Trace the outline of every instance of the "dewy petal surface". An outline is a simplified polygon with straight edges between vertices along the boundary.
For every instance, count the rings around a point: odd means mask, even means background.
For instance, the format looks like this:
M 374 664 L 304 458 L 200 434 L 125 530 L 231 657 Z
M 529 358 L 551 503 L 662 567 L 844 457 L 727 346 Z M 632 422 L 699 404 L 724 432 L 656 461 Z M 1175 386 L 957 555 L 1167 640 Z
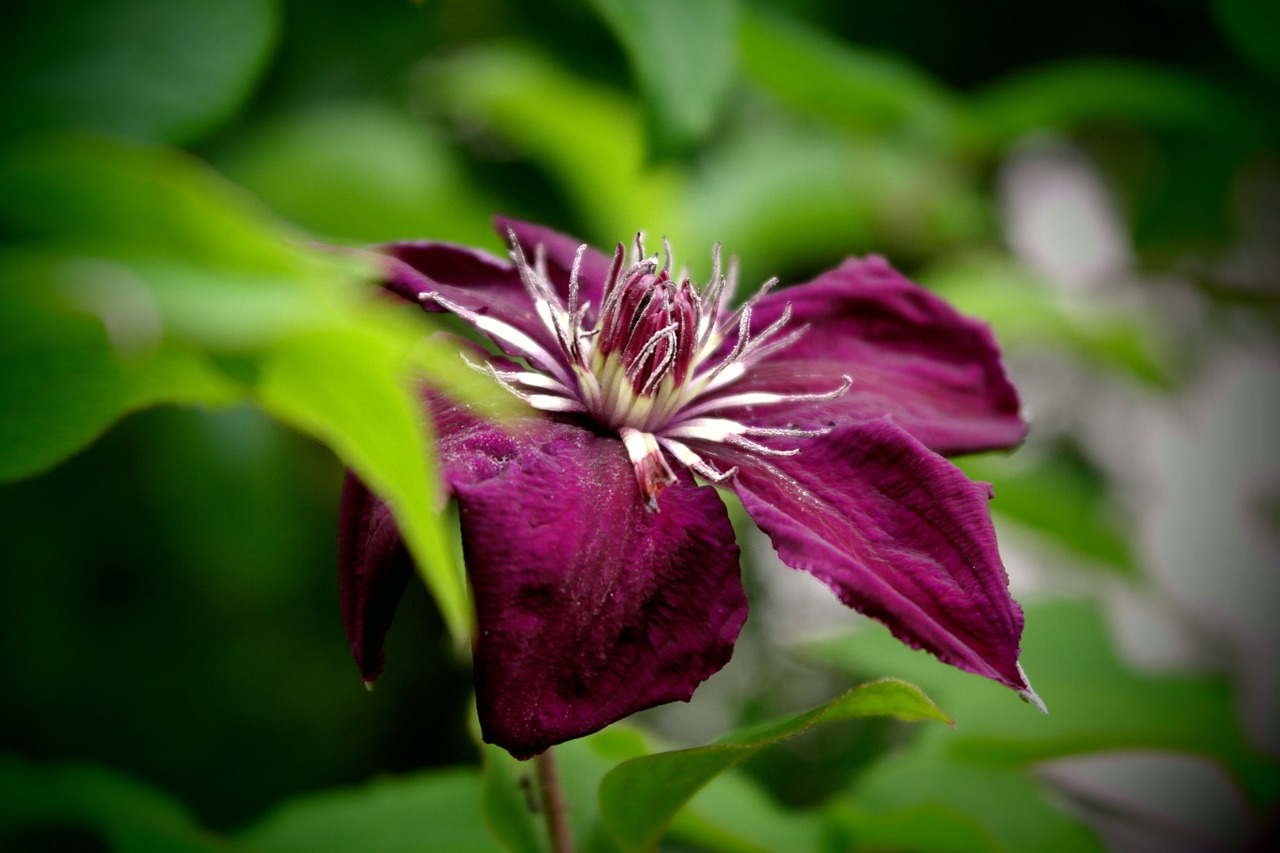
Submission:
M 412 562 L 388 507 L 367 489 L 355 475 L 347 472 L 340 505 L 339 530 L 339 575 L 343 620 L 354 657 L 366 682 L 371 684 L 381 671 L 383 664 L 383 643 L 399 602 L 414 571 Z
M 949 462 L 932 452 L 888 419 L 839 427 L 830 434 L 802 442 L 799 455 L 752 461 L 733 451 L 717 456 L 724 462 L 741 465 L 734 485 L 749 515 L 770 538 L 784 564 L 813 574 L 831 587 L 845 604 L 886 624 L 897 638 L 916 648 L 923 647 L 945 662 L 1030 693 L 1017 661 L 1023 621 L 1021 610 L 1010 596 L 988 509 L 990 486 L 972 482 Z
M 458 501 L 466 561 L 476 604 L 475 682 L 483 736 L 519 757 L 529 757 L 554 744 L 591 733 L 633 712 L 665 702 L 689 699 L 697 685 L 727 663 L 747 610 L 739 578 L 739 554 L 724 506 L 713 488 L 695 486 L 687 473 L 663 493 L 660 513 L 648 510 L 621 442 L 576 425 L 548 419 L 529 420 L 510 433 L 482 424 L 460 409 L 435 407 L 447 477 Z
M 886 415 L 933 450 L 949 454 L 1013 447 L 1025 437 L 1026 426 L 1020 416 L 1018 395 L 1005 374 L 993 336 L 984 324 L 962 316 L 941 299 L 898 274 L 884 259 L 873 256 L 863 259 L 852 258 L 808 283 L 771 292 L 754 307 L 751 326 L 756 333 L 780 317 L 789 301 L 794 315 L 788 328 L 808 327 L 801 339 L 762 360 L 724 394 L 772 390 L 784 393 L 823 393 L 840 387 L 845 375 L 852 380 L 850 391 L 834 400 L 791 404 L 773 404 L 727 410 L 722 416 L 754 425 L 819 427 L 873 419 Z M 723 352 L 731 349 L 736 335 L 725 342 Z

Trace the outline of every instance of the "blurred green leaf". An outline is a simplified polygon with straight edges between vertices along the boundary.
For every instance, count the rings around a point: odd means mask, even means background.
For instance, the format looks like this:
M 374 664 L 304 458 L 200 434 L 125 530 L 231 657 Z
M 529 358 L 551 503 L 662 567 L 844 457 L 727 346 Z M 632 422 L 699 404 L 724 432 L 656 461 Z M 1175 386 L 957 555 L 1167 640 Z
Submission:
M 781 721 L 755 726 L 708 746 L 651 755 L 626 761 L 608 773 L 600 787 L 601 816 L 610 834 L 628 851 L 654 850 L 672 817 L 700 788 L 717 775 L 741 763 L 766 745 L 802 733 L 815 725 L 866 716 L 891 716 L 910 721 L 933 719 L 950 723 L 950 719 L 914 685 L 888 679 L 858 686 L 828 704 Z
M 490 216 L 501 207 L 470 184 L 442 138 L 395 109 L 372 102 L 327 103 L 304 112 L 277 117 L 241 136 L 230 152 L 218 162 L 228 175 L 291 221 L 328 237 L 369 242 L 427 238 L 480 246 L 493 239 Z
M 1275 80 L 1280 80 L 1280 52 L 1277 47 L 1280 42 L 1280 5 L 1270 0 L 1214 0 L 1211 7 L 1219 25 L 1239 53 Z
M 1192 72 L 1128 60 L 1070 59 L 1022 71 L 975 93 L 969 101 L 970 115 L 980 143 L 995 152 L 1036 130 L 1055 129 L 1064 130 L 1097 123 L 1134 124 L 1152 129 L 1196 132 L 1212 138 L 1231 138 L 1263 142 L 1274 138 L 1280 124 L 1275 114 L 1264 105 Z
M 469 636 L 471 616 L 465 581 L 439 513 L 445 499 L 435 492 L 436 470 L 429 448 L 428 425 L 405 370 L 410 356 L 403 340 L 385 336 L 372 329 L 336 328 L 309 332 L 271 347 L 263 359 L 256 397 L 266 412 L 328 444 L 392 509 L 400 531 L 451 632 L 457 641 Z
M 860 849 L 910 851 L 914 853 L 995 853 L 1003 848 L 976 816 L 972 816 L 955 807 L 937 802 L 927 802 L 899 807 L 865 808 L 852 796 L 845 796 L 827 805 L 823 812 L 828 822 L 828 832 L 832 839 L 831 850 L 855 850 Z
M 133 307 L 124 299 L 116 299 L 107 317 L 111 325 L 106 327 L 101 319 L 59 305 L 22 305 L 12 290 L 18 288 L 37 290 L 56 287 L 60 263 L 46 259 L 36 262 L 11 257 L 0 260 L 0 389 L 0 482 L 40 474 L 89 443 L 125 414 L 160 402 L 214 405 L 228 404 L 243 395 L 243 391 L 200 354 L 177 346 L 162 346 L 152 339 L 147 304 L 143 301 L 140 318 L 129 313 Z
M 490 831 L 508 853 L 545 853 L 547 847 L 537 813 L 540 807 L 532 763 L 518 761 L 500 747 L 481 743 L 480 747 L 482 755 L 482 773 L 481 792 L 484 817 Z
M 850 809 L 843 814 L 860 846 L 875 848 L 877 841 L 917 853 L 956 853 L 960 851 L 1012 853 L 1035 850 L 1069 853 L 1101 853 L 1105 849 L 1092 831 L 1061 809 L 1050 792 L 1030 774 L 1010 768 L 974 766 L 946 759 L 933 749 L 916 749 L 892 755 L 867 771 L 845 797 Z
M 679 236 L 697 248 L 720 241 L 743 261 L 743 281 L 754 284 L 789 267 L 812 271 L 850 253 L 876 251 L 901 259 L 930 254 L 950 245 L 985 238 L 989 231 L 988 204 L 982 197 L 972 176 L 913 147 L 898 144 L 890 138 L 858 136 L 772 115 L 745 133 L 723 142 L 681 189 L 679 199 L 691 237 Z
M 717 776 L 695 794 L 691 800 L 673 816 L 666 835 L 669 842 L 722 853 L 791 853 L 795 851 L 820 850 L 824 833 L 823 816 L 815 810 L 788 809 L 777 803 L 745 773 L 727 772 Z
M 649 138 L 657 158 L 686 153 L 707 136 L 727 95 L 736 71 L 735 29 L 737 14 L 736 0 L 591 0 L 591 4 L 608 24 L 626 52 L 647 106 Z
M 1049 345 L 1064 347 L 1096 366 L 1120 372 L 1151 385 L 1168 388 L 1173 382 L 1174 357 L 1150 317 L 1098 298 L 1080 300 L 1051 289 L 1007 259 L 972 254 L 929 269 L 919 279 L 962 312 L 982 318 L 992 326 L 1000 343 L 1008 349 L 1039 348 Z
M 456 768 L 376 781 L 366 786 L 309 796 L 282 805 L 243 834 L 244 841 L 263 853 L 402 853 L 447 851 L 451 853 L 489 853 L 500 849 L 486 833 L 480 810 L 480 776 L 473 768 Z
M 1099 473 L 1077 456 L 1060 453 L 1038 456 L 1024 450 L 1009 457 L 988 456 L 968 457 L 955 461 L 971 479 L 993 483 L 996 497 L 990 506 L 994 512 L 1007 517 L 1037 533 L 1049 537 L 1054 544 L 1074 555 L 1133 577 L 1139 574 L 1127 533 L 1124 515 L 1112 503 Z
M 954 97 L 942 84 L 900 58 L 837 42 L 831 37 L 774 14 L 755 10 L 744 14 L 740 32 L 740 47 L 746 72 L 784 102 L 818 117 L 834 126 L 861 132 L 898 134 L 933 147 L 947 147 L 955 132 Z
M 370 298 L 368 258 L 309 248 L 251 201 L 193 161 L 174 153 L 78 137 L 25 148 L 0 166 L 0 222 L 9 222 L 20 238 L 52 257 L 51 267 L 79 274 L 61 289 L 99 315 L 109 334 L 120 311 L 135 302 L 132 336 L 148 347 L 171 346 L 189 360 L 145 370 L 147 362 L 129 364 L 97 343 L 97 367 L 77 380 L 40 385 L 40 407 L 7 424 L 25 439 L 44 428 L 55 442 L 36 448 L 40 455 L 15 470 L 30 471 L 50 464 L 130 409 L 154 402 L 220 402 L 231 395 L 210 368 L 201 374 L 199 353 L 219 356 L 239 373 L 265 411 L 325 442 L 394 508 L 404 538 L 458 643 L 469 635 L 470 611 L 454 548 L 441 519 L 425 419 L 415 383 L 424 373 L 434 376 L 442 387 L 480 392 L 475 382 L 457 383 L 456 353 L 446 344 L 421 342 L 428 328 Z M 46 310 L 30 337 L 58 353 L 38 369 L 83 367 L 84 334 Z M 27 289 L 9 287 L 0 297 L 22 304 L 51 300 L 48 284 L 26 279 Z M 22 352 L 6 374 L 17 390 L 4 392 L 20 401 L 29 382 Z M 77 400 L 87 381 L 98 397 Z M 75 417 L 91 414 L 82 426 L 59 425 Z
M 474 50 L 425 66 L 417 81 L 422 96 L 445 108 L 461 125 L 484 129 L 545 169 L 564 189 L 583 219 L 598 231 L 583 235 L 609 245 L 641 227 L 662 225 L 663 233 L 679 232 L 678 210 L 672 211 L 679 173 L 672 167 L 646 168 L 641 116 L 636 104 L 604 87 L 574 77 L 531 48 L 507 43 Z
M 0 55 L 5 63 L 0 74 L 0 113 L 6 116 L 4 134 L 71 128 L 99 130 L 151 141 L 192 142 L 231 116 L 248 95 L 266 65 L 276 39 L 279 15 L 276 0 L 187 0 L 177 4 L 162 0 L 100 0 L 90 3 L 73 0 L 52 0 L 48 2 L 19 4 L 7 11 L 5 27 L 0 32 Z
M 103 137 L 66 134 L 27 140 L 0 153 L 0 221 L 13 239 L 86 255 L 101 254 L 126 262 L 144 259 L 177 259 L 193 269 L 245 274 L 250 288 L 262 288 L 264 279 L 279 277 L 289 279 L 315 272 L 315 257 L 302 246 L 303 235 L 270 216 L 263 206 L 189 155 L 169 149 L 126 143 Z M 223 287 L 238 285 L 240 278 L 220 278 Z
M 1164 749 L 1195 752 L 1215 760 L 1233 772 L 1258 803 L 1267 803 L 1280 794 L 1280 764 L 1257 753 L 1244 739 L 1236 722 L 1232 691 L 1224 679 L 1206 675 L 1142 675 L 1130 669 L 1112 651 L 1109 631 L 1094 606 L 1084 602 L 1063 600 L 1027 606 L 1021 661 L 1050 714 L 1040 715 L 1019 701 L 1009 689 L 983 678 L 942 665 L 924 653 L 908 650 L 884 631 L 868 631 L 813 646 L 805 656 L 859 677 L 891 671 L 921 683 L 950 708 L 957 722 L 956 732 L 945 740 L 948 754 L 976 764 L 1017 767 L 1050 758 L 1111 749 Z
M 53 839 L 66 832 L 86 832 L 100 838 L 118 853 L 233 853 L 252 849 L 212 836 L 194 824 L 184 808 L 164 795 L 123 774 L 105 768 L 70 764 L 41 767 L 0 755 L 0 846 L 22 845 L 24 841 L 35 843 L 43 836 Z

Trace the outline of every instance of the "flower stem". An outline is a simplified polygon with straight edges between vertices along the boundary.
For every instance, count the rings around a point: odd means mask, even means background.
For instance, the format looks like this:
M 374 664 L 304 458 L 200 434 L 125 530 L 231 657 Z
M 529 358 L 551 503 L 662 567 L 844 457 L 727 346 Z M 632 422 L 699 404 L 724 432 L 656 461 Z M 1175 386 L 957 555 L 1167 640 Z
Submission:
M 543 812 L 546 822 L 547 831 L 553 853 L 573 853 L 572 839 L 565 813 L 565 804 L 561 793 L 558 776 L 551 749 L 548 749 L 534 759 Z

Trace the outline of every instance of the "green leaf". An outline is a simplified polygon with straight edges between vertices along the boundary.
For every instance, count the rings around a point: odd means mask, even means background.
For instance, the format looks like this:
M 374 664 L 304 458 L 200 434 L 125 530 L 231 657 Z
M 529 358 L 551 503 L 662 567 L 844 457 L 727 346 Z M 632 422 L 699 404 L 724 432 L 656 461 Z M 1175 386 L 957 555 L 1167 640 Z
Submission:
M 891 716 L 910 721 L 933 719 L 950 723 L 950 719 L 917 688 L 904 682 L 888 679 L 858 686 L 826 705 L 781 721 L 755 726 L 708 746 L 656 754 L 626 761 L 607 774 L 599 789 L 603 823 L 615 840 L 627 851 L 654 850 L 675 813 L 705 784 L 719 774 L 741 763 L 760 749 L 779 740 L 802 733 L 815 725 L 866 716 Z
M 462 169 L 443 138 L 401 112 L 374 102 L 329 103 L 301 112 L 277 117 L 241 136 L 230 152 L 217 163 L 232 178 L 288 219 L 317 233 L 344 240 L 378 243 L 399 239 L 427 238 L 478 246 L 494 241 L 490 218 L 501 203 L 487 198 L 467 181 Z
M 658 158 L 687 152 L 707 136 L 727 95 L 736 70 L 735 35 L 737 4 L 732 0 L 590 0 L 624 48 L 647 105 L 649 137 Z
M 1188 131 L 1216 138 L 1237 138 L 1261 142 L 1274 138 L 1280 123 L 1267 106 L 1187 71 L 1127 60 L 1070 59 L 1017 73 L 974 94 L 969 103 L 974 130 L 980 133 L 982 143 L 997 150 L 1034 131 L 1049 129 L 1065 130 L 1097 123 L 1120 123 L 1162 130 Z
M 746 72 L 780 99 L 839 128 L 868 133 L 893 133 L 935 146 L 948 143 L 954 135 L 957 118 L 952 94 L 940 83 L 901 59 L 843 43 L 775 14 L 754 11 L 744 15 L 740 33 L 740 47 Z
M 0 847 L 26 839 L 75 830 L 90 832 L 119 853 L 232 853 L 250 853 L 250 849 L 213 836 L 195 825 L 185 809 L 164 795 L 115 770 L 87 765 L 69 764 L 42 767 L 0 755 Z
M 13 7 L 0 34 L 0 52 L 6 60 L 0 83 L 0 114 L 6 115 L 5 135 L 34 131 L 75 128 L 98 130 L 151 141 L 191 142 L 230 117 L 250 93 L 266 64 L 276 40 L 279 14 L 275 0 L 185 0 L 179 4 L 159 0 L 52 0 Z
M 276 344 L 263 355 L 255 398 L 266 412 L 328 444 L 392 509 L 398 527 L 455 640 L 462 643 L 470 633 L 470 607 L 464 578 L 440 515 L 444 497 L 435 493 L 436 471 L 429 449 L 429 427 L 412 387 L 411 354 L 404 340 L 367 328 L 337 327 L 310 331 Z
M 1259 754 L 1245 741 L 1236 722 L 1232 691 L 1224 679 L 1208 675 L 1142 675 L 1125 666 L 1112 651 L 1109 631 L 1093 604 L 1063 600 L 1027 606 L 1021 663 L 1050 712 L 1046 715 L 1036 714 L 1000 684 L 943 665 L 923 652 L 912 652 L 883 631 L 868 631 L 813 646 L 805 656 L 860 678 L 886 671 L 903 674 L 922 684 L 951 710 L 957 723 L 956 733 L 947 738 L 947 752 L 969 762 L 1017 768 L 1050 758 L 1111 749 L 1165 749 L 1202 754 L 1231 770 L 1258 803 L 1270 802 L 1280 794 L 1280 763 Z
M 303 249 L 304 236 L 268 214 L 263 206 L 192 157 L 176 151 L 89 135 L 63 134 L 25 141 L 0 152 L 0 222 L 7 226 L 10 238 L 128 262 L 140 259 L 171 259 L 198 269 L 253 276 L 250 286 L 261 285 L 263 279 L 314 274 L 315 254 Z
M 486 833 L 480 811 L 480 778 L 474 768 L 456 768 L 380 780 L 362 787 L 313 795 L 284 804 L 245 832 L 242 840 L 263 853 L 403 853 L 447 851 L 451 853 L 489 853 L 500 850 Z
M 21 149 L 0 165 L 0 220 L 30 247 L 0 299 L 10 304 L 0 314 L 31 328 L 7 344 L 14 354 L 0 369 L 0 393 L 23 408 L 0 424 L 24 444 L 1 452 L 0 469 L 16 475 L 46 467 L 83 444 L 124 413 L 145 404 L 164 402 L 223 402 L 241 392 L 211 366 L 216 363 L 234 371 L 266 412 L 325 442 L 394 508 L 401 532 L 459 645 L 469 636 L 470 608 L 453 544 L 440 517 L 429 439 L 417 383 L 428 376 L 440 387 L 483 404 L 503 393 L 461 369 L 455 348 L 423 337 L 433 329 L 419 312 L 393 310 L 374 296 L 368 260 L 352 254 L 313 249 L 204 167 L 172 152 L 88 138 L 59 138 Z M 32 378 L 60 374 L 36 386 Z M 24 366 L 42 360 L 29 374 Z
M 0 222 L 6 226 L 15 245 L 0 258 L 0 399 L 5 403 L 0 422 L 0 478 L 15 478 L 40 472 L 81 448 L 127 412 L 162 402 L 222 405 L 244 394 L 216 365 L 210 351 L 251 346 L 313 320 L 319 311 L 309 281 L 319 267 L 256 207 L 187 158 L 168 152 L 83 137 L 52 137 L 38 144 L 19 145 L 0 158 Z
M 0 482 L 31 476 L 52 467 L 87 444 L 127 413 L 158 403 L 225 405 L 241 397 L 244 391 L 200 354 L 178 346 L 152 345 L 146 319 L 117 313 L 113 320 L 115 342 L 100 318 L 49 305 L 22 307 L 11 291 L 17 287 L 54 288 L 60 271 L 56 262 L 0 260 Z M 120 299 L 113 306 L 117 312 L 128 311 L 128 303 Z

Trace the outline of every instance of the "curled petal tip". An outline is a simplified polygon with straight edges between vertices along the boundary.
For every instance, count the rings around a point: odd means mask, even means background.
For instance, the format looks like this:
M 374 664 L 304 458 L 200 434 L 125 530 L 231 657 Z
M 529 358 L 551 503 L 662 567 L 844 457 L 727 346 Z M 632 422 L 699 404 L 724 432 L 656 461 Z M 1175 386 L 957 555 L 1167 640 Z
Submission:
M 367 691 L 372 692 L 375 685 L 373 679 L 367 679 L 362 682 L 364 686 Z
M 1043 701 L 1032 688 L 1024 670 L 1019 662 L 1016 666 L 1022 682 L 1027 687 L 1018 690 L 1018 694 L 1023 701 L 1032 705 L 1044 714 L 1048 713 L 1047 707 Z

